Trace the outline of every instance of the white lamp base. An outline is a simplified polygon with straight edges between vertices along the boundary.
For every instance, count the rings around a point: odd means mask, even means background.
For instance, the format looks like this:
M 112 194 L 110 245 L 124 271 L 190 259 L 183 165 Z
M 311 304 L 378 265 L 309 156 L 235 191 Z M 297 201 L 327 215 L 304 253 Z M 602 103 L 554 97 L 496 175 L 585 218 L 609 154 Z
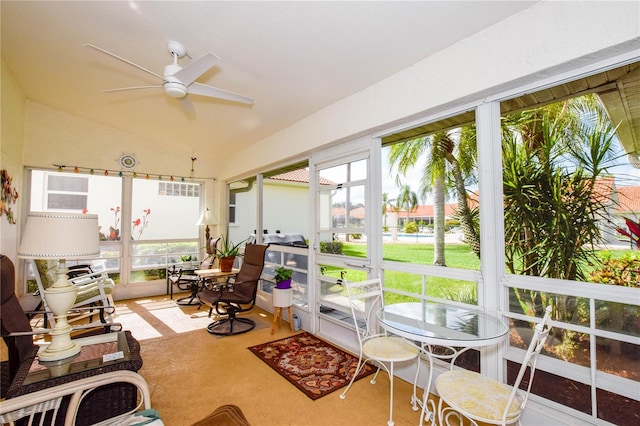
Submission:
M 72 328 L 67 321 L 67 315 L 69 310 L 75 302 L 78 289 L 69 283 L 65 276 L 67 271 L 64 261 L 61 261 L 57 271 L 58 279 L 53 286 L 45 290 L 44 293 L 48 308 L 52 311 L 55 319 L 55 326 L 49 334 L 51 337 L 51 342 L 43 351 L 38 354 L 40 360 L 45 361 L 55 361 L 67 358 L 76 355 L 80 352 L 80 345 L 72 341 L 70 335 Z
M 72 363 L 77 357 L 77 355 L 66 359 L 51 361 L 40 359 L 38 360 L 39 364 L 47 368 L 51 377 L 59 377 L 64 375 L 68 373 L 70 369 Z
M 57 335 L 55 330 L 50 333 L 51 339 L 51 343 L 42 351 L 37 355 L 40 361 L 45 362 L 56 361 L 72 357 L 80 353 L 81 349 L 81 346 L 71 340 L 69 333 L 71 329 L 69 326 L 69 331 L 63 331 Z

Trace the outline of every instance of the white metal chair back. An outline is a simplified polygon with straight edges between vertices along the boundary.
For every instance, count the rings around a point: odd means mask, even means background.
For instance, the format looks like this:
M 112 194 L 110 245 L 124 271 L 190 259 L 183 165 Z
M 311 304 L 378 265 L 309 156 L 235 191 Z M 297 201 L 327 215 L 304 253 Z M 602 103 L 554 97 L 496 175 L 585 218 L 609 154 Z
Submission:
M 360 348 L 365 341 L 374 337 L 387 335 L 379 331 L 376 313 L 383 305 L 383 292 L 380 279 L 372 279 L 359 282 L 345 282 L 350 306 L 356 327 Z
M 518 394 L 521 400 L 520 407 L 520 416 L 526 405 L 531 390 L 538 357 L 547 339 L 551 329 L 551 318 L 552 306 L 547 306 L 543 320 L 535 326 L 535 331 L 523 360 L 521 367 L 514 383 L 513 388 L 506 406 L 509 407 L 516 397 Z M 528 369 L 529 370 L 527 390 L 523 392 L 519 387 Z M 507 423 L 508 410 L 505 409 L 502 420 L 503 424 Z
M 519 421 L 529 397 L 536 368 L 537 359 L 547 339 L 551 329 L 551 306 L 547 306 L 543 320 L 535 326 L 535 331 L 524 357 L 517 376 L 512 387 L 475 372 L 459 369 L 449 371 L 440 375 L 436 381 L 436 385 L 440 398 L 438 406 L 438 416 L 441 424 L 450 424 L 449 419 L 454 416 L 456 425 L 462 421 L 460 414 L 470 420 L 472 425 L 476 425 L 480 422 L 499 425 L 513 424 Z M 527 374 L 528 370 L 528 384 L 526 390 L 519 389 L 523 379 Z
M 374 362 L 379 368 L 370 382 L 374 385 L 381 367 L 389 374 L 390 384 L 389 419 L 386 425 L 393 426 L 393 388 L 394 366 L 396 362 L 416 361 L 416 380 L 419 372 L 420 362 L 420 349 L 400 337 L 394 336 L 387 336 L 385 332 L 380 332 L 377 319 L 377 312 L 383 305 L 383 291 L 381 279 L 371 279 L 366 281 L 356 282 L 344 282 L 347 291 L 359 344 L 359 356 L 358 365 L 350 382 L 340 396 L 341 400 L 345 398 L 355 379 L 368 361 Z M 414 410 L 417 410 L 416 381 L 414 379 L 414 390 L 411 400 Z

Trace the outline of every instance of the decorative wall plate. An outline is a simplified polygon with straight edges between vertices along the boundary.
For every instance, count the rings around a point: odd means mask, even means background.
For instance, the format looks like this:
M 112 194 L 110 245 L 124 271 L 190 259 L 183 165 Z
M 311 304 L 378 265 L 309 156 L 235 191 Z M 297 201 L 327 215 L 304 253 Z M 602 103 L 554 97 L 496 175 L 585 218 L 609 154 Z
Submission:
M 121 167 L 125 168 L 126 169 L 131 169 L 135 167 L 137 163 L 137 162 L 136 158 L 132 155 L 127 154 L 123 154 L 120 158 L 119 162 L 120 162 Z

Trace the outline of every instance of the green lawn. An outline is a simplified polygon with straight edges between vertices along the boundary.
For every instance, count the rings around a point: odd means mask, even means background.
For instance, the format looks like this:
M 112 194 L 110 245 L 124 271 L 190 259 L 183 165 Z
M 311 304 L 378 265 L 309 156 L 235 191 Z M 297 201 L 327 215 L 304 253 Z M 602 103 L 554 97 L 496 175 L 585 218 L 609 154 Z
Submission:
M 473 282 L 426 276 L 426 294 L 430 296 L 439 297 L 470 302 L 475 298 L 475 291 L 476 283 Z M 383 256 L 384 260 L 426 265 L 431 265 L 433 261 L 433 244 L 383 244 Z M 445 252 L 447 267 L 475 270 L 480 270 L 480 259 L 464 244 L 446 245 Z M 422 277 L 415 274 L 393 271 L 386 271 L 385 276 L 385 286 L 415 293 L 422 294 Z M 365 244 L 343 243 L 343 255 L 366 258 Z M 620 258 L 626 254 L 634 256 L 640 260 L 640 252 L 636 250 L 622 250 L 604 251 L 599 252 L 600 258 L 608 254 L 615 258 Z M 349 278 L 353 280 L 365 279 L 365 272 L 362 277 L 353 276 Z M 392 299 L 398 298 L 406 299 L 400 296 L 391 295 Z M 397 302 L 401 300 L 389 300 L 389 302 Z M 595 265 L 590 265 L 591 269 Z
M 384 260 L 429 265 L 433 263 L 433 244 L 383 244 L 383 256 Z M 480 261 L 467 245 L 464 244 L 446 245 L 445 252 L 447 266 L 456 268 L 480 270 Z M 343 248 L 343 254 L 356 257 L 366 257 L 365 244 L 344 243 Z
M 430 296 L 464 301 L 475 304 L 476 297 L 476 282 L 474 282 L 429 276 L 425 278 L 426 294 Z M 384 260 L 427 265 L 431 265 L 433 261 L 433 244 L 383 244 L 383 256 Z M 467 245 L 462 244 L 446 245 L 445 252 L 447 266 L 456 268 L 476 270 L 480 270 L 480 261 Z M 413 293 L 422 294 L 423 277 L 420 275 L 396 271 L 385 271 L 385 286 Z M 356 257 L 365 257 L 365 245 L 360 244 L 344 243 L 343 248 L 343 254 Z M 412 300 L 408 297 L 389 293 L 386 299 L 386 303 L 394 303 Z M 366 275 L 363 271 L 361 278 L 356 272 L 350 272 L 352 280 L 366 279 Z

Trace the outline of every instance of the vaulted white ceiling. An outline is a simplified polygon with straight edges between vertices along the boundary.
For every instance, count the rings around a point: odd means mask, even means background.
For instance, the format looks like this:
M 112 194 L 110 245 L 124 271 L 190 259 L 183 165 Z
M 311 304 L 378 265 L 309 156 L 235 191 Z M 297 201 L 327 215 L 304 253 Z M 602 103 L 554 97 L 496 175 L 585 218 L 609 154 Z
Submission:
M 219 154 L 249 145 L 325 107 L 399 71 L 530 6 L 535 2 L 518 1 L 326 2 L 134 1 L 34 2 L 2 0 L 1 5 L 2 59 L 30 100 L 165 144 L 179 144 L 200 154 Z M 162 75 L 164 66 L 172 60 L 167 48 L 168 40 L 177 40 L 187 48 L 190 57 L 179 61 L 183 66 L 211 51 L 221 57 L 221 63 L 203 75 L 196 81 L 254 98 L 253 106 L 190 95 L 183 101 L 168 97 L 160 88 L 103 94 L 103 89 L 159 83 L 153 76 L 82 45 L 91 43 Z

